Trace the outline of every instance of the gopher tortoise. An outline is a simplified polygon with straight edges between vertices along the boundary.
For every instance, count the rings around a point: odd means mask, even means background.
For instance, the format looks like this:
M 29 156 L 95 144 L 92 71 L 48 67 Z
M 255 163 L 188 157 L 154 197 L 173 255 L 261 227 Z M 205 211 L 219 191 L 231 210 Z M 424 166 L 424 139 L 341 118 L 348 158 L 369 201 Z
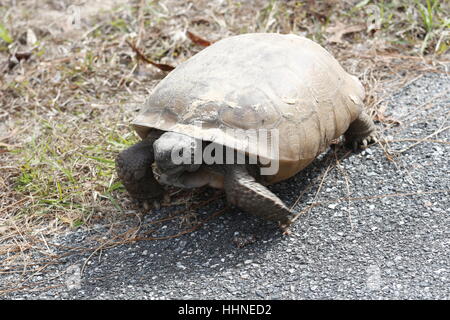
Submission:
M 249 213 L 278 223 L 283 230 L 287 230 L 296 216 L 278 197 L 265 186 L 293 176 L 309 164 L 330 145 L 332 140 L 344 135 L 347 143 L 352 147 L 365 146 L 376 139 L 375 128 L 372 119 L 365 113 L 363 103 L 364 89 L 357 78 L 345 72 L 333 56 L 318 44 L 306 38 L 290 34 L 257 33 L 234 36 L 219 41 L 208 47 L 181 64 L 157 85 L 137 117 L 132 124 L 142 141 L 123 151 L 116 158 L 117 173 L 131 197 L 140 201 L 148 208 L 149 203 L 160 200 L 164 192 L 162 184 L 191 188 L 207 185 L 224 190 L 229 203 Z M 159 171 L 159 180 L 155 178 L 154 171 Z

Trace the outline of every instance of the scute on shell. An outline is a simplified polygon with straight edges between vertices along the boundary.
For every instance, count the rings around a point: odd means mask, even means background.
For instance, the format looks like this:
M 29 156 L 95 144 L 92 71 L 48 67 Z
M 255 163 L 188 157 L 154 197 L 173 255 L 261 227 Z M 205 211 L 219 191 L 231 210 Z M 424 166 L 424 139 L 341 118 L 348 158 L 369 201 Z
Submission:
M 263 33 L 233 36 L 216 42 L 181 64 L 157 85 L 133 124 L 138 134 L 144 138 L 151 128 L 182 133 L 197 138 L 250 152 L 241 136 L 236 136 L 231 129 L 243 129 L 250 138 L 252 129 L 278 130 L 280 171 L 275 176 L 269 177 L 268 182 L 272 183 L 290 177 L 309 164 L 315 157 L 326 149 L 332 140 L 342 135 L 361 112 L 364 90 L 357 78 L 347 73 L 327 51 L 315 42 L 299 36 Z M 252 151 L 266 162 L 275 160 L 269 144 L 261 143 Z

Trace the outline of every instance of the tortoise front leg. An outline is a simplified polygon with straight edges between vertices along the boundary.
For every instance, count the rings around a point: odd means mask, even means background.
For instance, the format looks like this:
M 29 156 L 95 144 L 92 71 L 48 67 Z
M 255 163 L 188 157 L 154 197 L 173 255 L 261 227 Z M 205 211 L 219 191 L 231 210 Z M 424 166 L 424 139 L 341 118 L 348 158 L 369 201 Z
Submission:
M 293 221 L 295 214 L 289 210 L 279 198 L 263 185 L 257 182 L 248 172 L 244 165 L 226 165 L 226 171 L 224 181 L 224 188 L 229 202 L 248 213 L 255 215 L 267 220 L 278 222 L 282 230 L 288 234 L 288 228 Z
M 159 202 L 164 194 L 164 190 L 155 178 L 153 173 L 152 166 L 154 159 L 153 142 L 160 137 L 160 132 L 151 132 L 145 139 L 120 153 L 116 159 L 116 168 L 118 176 L 129 193 L 131 197 L 143 203 L 144 207 L 149 210 L 150 206 L 150 203 L 153 202 L 155 206 L 159 206 Z
M 376 128 L 370 116 L 363 110 L 357 119 L 352 122 L 347 130 L 344 134 L 347 146 L 353 148 L 354 151 L 359 147 L 366 147 L 369 143 L 377 141 L 377 137 Z

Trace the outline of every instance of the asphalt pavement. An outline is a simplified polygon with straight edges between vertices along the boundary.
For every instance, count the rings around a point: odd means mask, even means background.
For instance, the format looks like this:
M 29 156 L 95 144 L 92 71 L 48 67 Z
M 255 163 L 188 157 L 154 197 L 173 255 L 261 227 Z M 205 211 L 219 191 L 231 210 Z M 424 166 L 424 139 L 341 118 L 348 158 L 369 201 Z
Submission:
M 228 210 L 196 231 L 179 237 L 156 241 L 148 240 L 125 244 L 96 252 L 84 252 L 61 259 L 59 264 L 47 268 L 45 273 L 36 273 L 28 283 L 39 283 L 40 290 L 18 290 L 0 298 L 5 299 L 450 299 L 450 130 L 444 129 L 450 125 L 450 79 L 443 74 L 427 74 L 417 79 L 399 91 L 393 91 L 385 98 L 388 105 L 386 116 L 401 121 L 401 125 L 383 132 L 392 154 L 399 153 L 390 159 L 380 145 L 346 156 L 342 148 L 330 149 L 306 169 L 287 181 L 270 187 L 290 207 L 298 200 L 294 209 L 301 212 L 312 203 L 317 204 L 298 218 L 290 236 L 283 236 L 274 225 L 236 210 Z M 81 230 L 54 237 L 54 241 L 64 253 L 64 246 L 86 246 L 95 236 L 108 237 L 107 231 L 100 226 L 92 231 Z M 177 207 L 164 207 L 145 216 L 142 222 L 143 230 L 153 227 L 149 222 L 169 216 Z M 224 207 L 224 201 L 220 199 L 196 210 L 197 218 L 201 219 Z M 181 221 L 161 226 L 160 235 L 174 234 Z M 201 200 L 216 194 L 207 189 L 195 195 Z M 0 277 L 0 287 L 9 282 L 15 274 Z

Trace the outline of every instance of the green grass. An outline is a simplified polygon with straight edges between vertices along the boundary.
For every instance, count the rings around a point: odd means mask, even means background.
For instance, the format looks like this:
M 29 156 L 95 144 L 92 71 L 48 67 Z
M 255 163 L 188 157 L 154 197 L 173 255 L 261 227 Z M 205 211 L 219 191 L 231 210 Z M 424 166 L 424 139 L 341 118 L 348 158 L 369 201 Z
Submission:
M 19 209 L 18 215 L 29 214 L 41 216 L 49 212 L 58 213 L 62 216 L 66 216 L 63 222 L 68 224 L 72 227 L 79 227 L 92 209 L 98 206 L 98 201 L 107 199 L 112 207 L 122 210 L 115 197 L 115 193 L 124 191 L 122 184 L 115 177 L 115 165 L 114 158 L 117 153 L 137 141 L 137 137 L 130 132 L 123 135 L 112 127 L 108 127 L 113 123 L 102 123 L 103 127 L 98 122 L 86 123 L 79 121 L 70 122 L 69 117 L 66 122 L 56 123 L 42 119 L 35 125 L 40 128 L 39 134 L 21 148 L 13 151 L 18 156 L 23 159 L 20 169 L 20 174 L 16 177 L 15 190 L 34 199 L 33 205 Z M 65 212 L 70 209 L 76 213 L 71 215 L 69 220 Z M 97 128 L 96 132 L 91 131 L 94 124 Z
M 428 43 L 433 39 L 439 36 L 439 33 L 445 29 L 448 29 L 450 25 L 450 19 L 447 17 L 442 18 L 440 14 L 441 12 L 440 2 L 437 0 L 426 0 L 426 5 L 422 4 L 420 1 L 416 0 L 416 5 L 417 9 L 420 14 L 422 25 L 426 32 L 420 51 L 423 54 L 428 46 Z M 440 46 L 436 46 L 435 51 L 438 52 L 442 52 L 442 48 Z
M 450 20 L 447 15 L 450 9 L 448 1 L 430 0 L 423 0 L 373 1 L 363 0 L 354 6 L 351 11 L 351 14 L 359 11 L 359 17 L 363 17 L 365 12 L 368 16 L 373 15 L 381 27 L 380 34 L 380 38 L 395 45 L 410 46 L 413 50 L 412 54 L 443 54 L 448 50 L 449 42 L 448 32 L 450 25 Z
M 9 44 L 13 42 L 13 38 L 11 37 L 9 32 L 6 27 L 2 24 L 0 22 L 0 39 L 1 39 L 7 43 Z

